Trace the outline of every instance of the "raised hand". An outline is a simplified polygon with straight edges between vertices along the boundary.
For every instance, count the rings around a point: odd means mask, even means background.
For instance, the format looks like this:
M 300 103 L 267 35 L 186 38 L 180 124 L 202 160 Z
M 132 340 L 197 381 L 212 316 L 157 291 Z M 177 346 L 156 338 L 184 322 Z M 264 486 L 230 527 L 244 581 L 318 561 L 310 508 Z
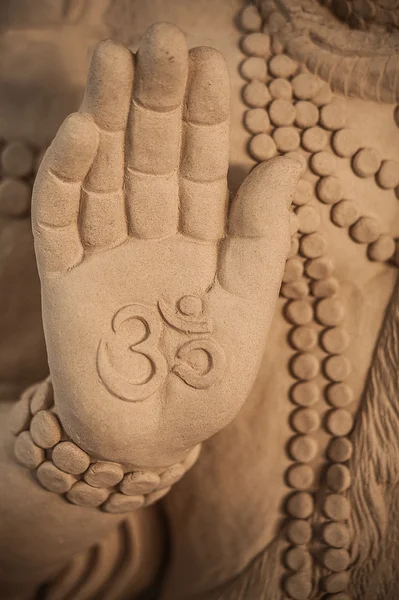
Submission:
M 255 378 L 266 343 L 266 336 L 277 298 L 289 242 L 289 202 L 301 169 L 295 161 L 279 158 L 257 167 L 242 185 L 229 210 L 227 183 L 229 119 L 229 78 L 224 59 L 215 49 L 203 47 L 188 51 L 183 33 L 170 24 L 157 24 L 147 31 L 136 56 L 110 41 L 99 44 L 94 54 L 81 111 L 65 120 L 43 161 L 34 187 L 33 222 L 37 258 L 42 285 L 43 319 L 57 411 L 68 435 L 93 456 L 141 467 L 161 467 L 181 460 L 188 450 L 229 423 L 243 404 Z

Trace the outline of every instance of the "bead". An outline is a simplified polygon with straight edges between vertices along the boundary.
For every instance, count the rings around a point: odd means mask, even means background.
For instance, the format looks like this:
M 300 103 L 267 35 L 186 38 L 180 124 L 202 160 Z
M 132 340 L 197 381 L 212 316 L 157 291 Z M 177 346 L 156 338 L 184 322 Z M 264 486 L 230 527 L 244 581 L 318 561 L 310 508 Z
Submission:
M 324 298 L 334 296 L 339 290 L 339 284 L 336 278 L 332 277 L 323 279 L 312 282 L 311 289 L 312 295 L 317 298 Z
M 77 481 L 68 492 L 67 495 L 68 500 L 72 503 L 81 506 L 85 506 L 96 507 L 101 505 L 109 497 L 109 491 L 104 488 L 96 488 L 89 485 L 83 481 Z
M 315 456 L 317 452 L 318 447 L 316 441 L 312 438 L 305 435 L 297 435 L 290 441 L 289 448 L 289 452 L 293 460 L 305 463 L 311 461 Z
M 326 251 L 327 245 L 325 237 L 320 233 L 316 232 L 305 236 L 301 239 L 300 248 L 301 254 L 307 258 L 317 258 L 323 255 Z
M 47 380 L 41 384 L 36 388 L 35 392 L 32 397 L 31 402 L 31 411 L 33 415 L 42 410 L 47 410 L 51 408 L 54 400 L 53 395 L 53 389 L 50 381 Z
M 169 487 L 164 487 L 166 488 L 159 489 L 152 492 L 148 494 L 145 498 L 145 506 L 149 506 L 153 504 L 165 496 L 169 492 L 171 488 Z
M 270 39 L 268 35 L 264 33 L 256 32 L 245 36 L 242 41 L 242 46 L 244 53 L 250 56 L 255 56 L 267 58 L 270 53 Z
M 258 107 L 263 108 L 270 100 L 270 95 L 266 86 L 261 82 L 256 80 L 251 82 L 246 85 L 243 91 L 243 97 L 244 101 L 248 106 L 253 107 Z
M 267 30 L 271 33 L 276 33 L 278 32 L 284 28 L 286 24 L 286 20 L 284 16 L 278 11 L 273 11 L 275 12 L 270 13 L 267 19 Z
M 287 304 L 286 311 L 286 315 L 290 322 L 297 325 L 304 325 L 312 321 L 313 315 L 313 310 L 311 305 L 305 300 L 295 300 Z
M 390 160 L 383 161 L 379 170 L 377 174 L 377 181 L 380 186 L 385 189 L 392 189 L 396 188 L 399 184 L 399 163 Z
M 318 413 L 314 410 L 310 408 L 298 408 L 292 415 L 291 421 L 293 429 L 299 433 L 306 434 L 310 433 L 318 429 L 320 425 L 320 418 Z
M 353 448 L 352 443 L 347 439 L 343 437 L 339 437 L 332 440 L 329 445 L 327 451 L 328 456 L 331 461 L 336 462 L 345 462 L 349 460 L 352 456 Z
M 339 354 L 345 351 L 349 344 L 350 339 L 347 331 L 340 327 L 333 327 L 329 329 L 322 333 L 321 341 L 322 345 L 326 352 L 333 354 Z
M 305 266 L 306 273 L 310 278 L 315 279 L 326 279 L 332 274 L 333 270 L 333 265 L 332 260 L 328 258 L 323 257 L 308 261 Z
M 313 405 L 319 400 L 320 396 L 320 392 L 319 388 L 315 383 L 310 381 L 300 382 L 294 385 L 291 389 L 291 397 L 294 402 L 299 405 L 307 407 Z
M 300 138 L 297 130 L 293 127 L 279 127 L 274 130 L 273 137 L 274 141 L 277 147 L 280 151 L 285 152 L 296 150 L 299 146 L 300 142 Z
M 352 390 L 347 384 L 343 383 L 335 383 L 327 387 L 327 398 L 330 404 L 334 406 L 339 408 L 344 407 L 351 403 L 354 399 Z
M 345 315 L 345 310 L 344 306 L 341 301 L 333 297 L 324 299 L 319 302 L 316 307 L 316 314 L 317 318 L 321 324 L 328 326 L 333 326 L 337 325 L 341 322 Z
M 265 60 L 261 58 L 253 56 L 248 58 L 242 63 L 240 68 L 241 74 L 245 79 L 250 81 L 257 80 L 262 82 L 266 82 L 268 76 L 267 73 L 267 68 Z
M 340 571 L 342 572 L 332 573 L 323 579 L 323 586 L 326 592 L 333 593 L 344 591 L 346 590 L 349 584 L 350 579 L 349 575 L 349 571 Z
M 288 514 L 293 517 L 303 519 L 307 518 L 313 514 L 314 508 L 314 503 L 313 496 L 308 492 L 302 492 L 296 492 L 290 496 L 287 502 L 286 509 Z
M 260 133 L 254 136 L 250 141 L 249 146 L 249 151 L 251 155 L 255 160 L 262 161 L 268 160 L 273 157 L 276 153 L 276 147 L 275 143 L 272 138 L 268 135 L 264 133 Z
M 348 567 L 350 562 L 350 558 L 347 550 L 343 549 L 329 548 L 324 554 L 323 561 L 325 567 L 334 572 L 343 571 Z
M 319 107 L 328 104 L 332 101 L 333 97 L 333 95 L 329 84 L 328 83 L 323 83 L 320 88 L 318 92 L 313 96 L 312 101 L 315 105 Z
M 317 185 L 317 194 L 319 199 L 326 204 L 335 204 L 341 200 L 343 195 L 341 183 L 337 177 L 333 176 L 326 176 L 319 181 Z
M 290 335 L 290 341 L 293 347 L 300 351 L 306 352 L 313 349 L 317 344 L 317 332 L 310 327 L 300 326 L 293 329 Z
M 58 419 L 56 415 L 46 410 L 41 410 L 33 416 L 30 427 L 32 438 L 36 444 L 42 448 L 47 449 L 51 448 L 57 444 L 61 440 L 62 432 Z
M 324 149 L 327 144 L 328 140 L 327 136 L 324 130 L 317 126 L 305 130 L 302 135 L 301 143 L 304 148 L 310 152 L 318 152 Z
M 313 75 L 309 73 L 301 73 L 295 77 L 292 81 L 292 85 L 294 94 L 299 100 L 310 100 L 320 89 L 322 81 Z
M 349 469 L 345 466 L 341 464 L 334 464 L 329 467 L 327 471 L 326 478 L 327 484 L 330 489 L 335 492 L 341 492 L 345 491 L 350 487 L 351 483 L 351 478 Z
M 29 430 L 30 420 L 31 422 L 30 402 L 29 397 L 24 396 L 13 406 L 11 413 L 9 423 L 10 430 L 15 436 L 25 430 Z
M 288 299 L 300 299 L 306 297 L 308 294 L 308 284 L 304 281 L 295 281 L 293 282 L 283 283 L 280 292 L 282 296 Z
M 295 190 L 293 200 L 293 204 L 298 206 L 303 205 L 307 203 L 311 200 L 313 192 L 313 188 L 312 184 L 308 181 L 303 179 L 300 179 Z
M 335 132 L 332 138 L 332 146 L 335 152 L 339 156 L 348 158 L 354 156 L 359 149 L 360 146 L 356 136 L 355 132 L 349 129 L 345 128 Z
M 54 449 L 52 455 L 52 459 L 55 465 L 63 471 L 76 475 L 83 473 L 88 469 L 90 462 L 90 458 L 87 453 L 72 442 L 68 441 L 58 443 Z
M 371 148 L 362 148 L 354 156 L 352 164 L 354 172 L 360 177 L 369 177 L 375 175 L 379 169 L 381 164 L 381 160 L 379 154 L 375 149 Z
M 348 358 L 341 355 L 331 356 L 332 357 L 327 358 L 324 364 L 324 370 L 326 375 L 330 380 L 340 382 L 345 380 L 350 375 L 351 371 L 351 364 Z
M 298 490 L 305 490 L 309 488 L 313 483 L 314 479 L 313 469 L 309 465 L 301 464 L 297 464 L 292 466 L 289 470 L 287 474 L 287 484 L 291 487 Z
M 301 169 L 301 174 L 302 176 L 305 172 L 307 167 L 307 160 L 305 156 L 298 151 L 299 152 L 293 151 L 292 152 L 288 152 L 284 154 L 284 157 L 293 159 L 300 163 Z
M 321 108 L 320 113 L 320 122 L 322 126 L 329 130 L 337 130 L 345 127 L 346 117 L 342 104 L 339 102 L 333 102 Z
M 291 366 L 293 375 L 299 379 L 306 381 L 315 378 L 319 371 L 319 362 L 317 358 L 313 355 L 309 353 L 302 353 L 296 355 L 291 362 Z
M 31 385 L 26 388 L 21 395 L 21 399 L 23 399 L 27 398 L 30 400 L 31 400 L 36 392 L 40 385 L 36 383 L 36 384 Z
M 332 435 L 340 437 L 345 436 L 349 434 L 353 426 L 353 418 L 351 414 L 345 409 L 341 408 L 335 408 L 328 412 L 326 423 L 327 428 Z
M 99 462 L 92 463 L 84 475 L 84 480 L 90 485 L 94 487 L 111 487 L 119 483 L 122 479 L 124 475 L 123 469 L 119 464 L 105 461 L 97 461 Z
M 305 573 L 297 573 L 293 575 L 288 576 L 284 581 L 284 587 L 285 591 L 289 597 L 293 600 L 305 600 L 309 598 L 312 591 L 312 584 L 309 573 L 303 572 Z
M 283 282 L 291 282 L 300 279 L 303 273 L 303 263 L 300 259 L 296 258 L 291 258 L 286 261 L 284 273 L 283 278 Z
M 370 243 L 376 241 L 379 237 L 381 233 L 381 228 L 379 222 L 373 217 L 362 217 L 351 227 L 350 232 L 351 236 L 356 242 L 361 243 Z
M 248 131 L 253 134 L 263 133 L 267 133 L 270 129 L 270 123 L 269 118 L 267 113 L 264 109 L 260 108 L 254 108 L 246 111 L 244 118 L 244 124 L 247 130 Z
M 295 114 L 296 112 L 295 121 L 296 125 L 304 129 L 315 126 L 317 124 L 319 117 L 319 112 L 317 108 L 313 103 L 306 101 L 298 101 L 295 106 Z
M 116 513 L 114 514 L 130 512 L 138 509 L 144 505 L 145 499 L 143 495 L 137 496 L 127 496 L 123 494 L 119 493 L 112 493 L 102 507 L 103 510 L 109 513 Z
M 289 228 L 291 237 L 298 233 L 298 220 L 297 216 L 294 212 L 290 210 L 289 219 Z M 299 243 L 298 246 L 299 248 Z
M 135 496 L 152 492 L 160 485 L 160 478 L 157 474 L 147 471 L 136 471 L 125 475 L 120 485 L 120 491 L 127 495 L 131 495 Z
M 289 228 L 291 237 L 298 233 L 298 220 L 297 216 L 294 212 L 290 210 L 289 219 Z
M 179 463 L 171 466 L 161 474 L 160 479 L 160 483 L 159 488 L 162 489 L 167 487 L 171 487 L 174 484 L 181 479 L 185 472 L 184 464 Z
M 359 211 L 356 205 L 353 201 L 347 200 L 342 200 L 336 204 L 332 207 L 331 214 L 332 221 L 338 226 L 343 227 L 349 227 L 358 220 L 359 216 Z
M 240 17 L 240 24 L 243 30 L 247 32 L 254 32 L 259 30 L 262 24 L 262 20 L 258 10 L 255 5 L 248 5 L 242 10 Z
M 278 37 L 274 36 L 271 41 L 271 50 L 273 55 L 281 54 L 283 53 L 285 48 L 282 39 L 281 41 Z
M 290 210 L 289 219 L 289 226 L 291 238 L 295 236 L 298 232 L 298 218 L 294 212 Z M 299 242 L 298 244 L 298 249 L 299 247 Z
M 50 461 L 46 461 L 39 466 L 37 470 L 37 477 L 42 486 L 49 491 L 60 494 L 66 493 L 76 481 L 75 477 L 60 470 Z
M 18 180 L 9 178 L 5 178 L 0 183 L 0 213 L 1 213 L 7 216 L 18 217 L 24 216 L 29 210 L 31 193 L 30 187 L 25 182 Z
M 324 506 L 324 511 L 326 516 L 336 521 L 340 521 L 349 519 L 350 513 L 350 505 L 348 500 L 344 496 L 334 493 L 328 495 L 325 499 Z
M 282 99 L 272 101 L 269 107 L 269 116 L 273 124 L 277 126 L 283 126 L 290 125 L 294 122 L 295 118 L 295 110 L 293 106 L 289 101 Z
M 284 557 L 285 563 L 288 568 L 293 571 L 299 571 L 310 568 L 312 564 L 312 559 L 310 554 L 305 548 L 299 547 L 292 547 L 286 552 Z
M 33 441 L 29 431 L 22 431 L 16 439 L 14 448 L 14 452 L 17 459 L 21 464 L 30 469 L 34 469 L 40 465 L 45 459 L 45 455 L 44 450 L 36 445 Z
M 30 174 L 33 168 L 34 159 L 32 150 L 25 144 L 19 141 L 15 141 L 8 144 L 4 149 L 1 155 L 1 165 L 4 172 L 8 175 L 19 177 L 23 177 Z
M 372 260 L 380 262 L 384 262 L 390 259 L 394 255 L 396 246 L 395 241 L 391 236 L 387 234 L 382 234 L 376 241 L 371 243 L 368 247 L 368 257 Z
M 325 176 L 332 175 L 335 171 L 337 166 L 335 157 L 329 152 L 325 151 L 321 151 L 316 153 L 312 156 L 310 161 L 310 165 L 314 173 L 320 176 Z
M 335 547 L 339 548 L 349 546 L 350 542 L 350 536 L 349 531 L 347 526 L 341 523 L 330 522 L 326 524 L 322 530 L 322 535 L 325 543 L 332 547 Z M 336 466 L 343 466 L 341 465 L 333 465 Z
M 282 78 L 278 78 L 271 81 L 269 85 L 269 93 L 273 99 L 279 99 L 290 100 L 292 97 L 292 88 L 290 82 Z
M 290 244 L 290 248 L 288 253 L 287 258 L 292 258 L 298 254 L 299 247 L 299 243 L 298 236 L 296 235 L 292 235 L 291 237 Z
M 310 523 L 308 521 L 296 519 L 290 520 L 287 525 L 287 538 L 294 544 L 304 544 L 309 542 L 312 536 L 312 531 Z
M 319 228 L 320 224 L 320 214 L 313 206 L 305 205 L 300 207 L 296 210 L 296 214 L 298 218 L 298 230 L 302 233 L 307 234 L 315 232 Z
M 269 62 L 269 70 L 271 74 L 275 77 L 280 78 L 287 78 L 293 75 L 297 71 L 298 67 L 297 63 L 293 61 L 290 57 L 285 54 L 280 54 L 271 58 Z

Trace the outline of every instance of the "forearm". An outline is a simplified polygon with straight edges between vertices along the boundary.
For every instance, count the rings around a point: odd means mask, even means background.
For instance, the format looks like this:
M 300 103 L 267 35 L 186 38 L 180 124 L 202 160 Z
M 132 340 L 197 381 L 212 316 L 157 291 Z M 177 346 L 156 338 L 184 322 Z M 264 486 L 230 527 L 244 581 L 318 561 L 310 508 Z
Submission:
M 1 519 L 0 524 L 0 560 L 1 564 L 0 587 L 3 598 L 16 598 L 31 591 L 44 582 L 52 579 L 75 555 L 84 551 L 98 542 L 124 518 L 124 514 L 111 514 L 94 507 L 77 506 L 69 502 L 61 495 L 48 491 L 39 485 L 34 474 L 25 467 L 19 464 L 15 457 L 15 437 L 11 431 L 11 415 L 12 405 L 4 403 L 0 405 L 1 412 L 0 425 L 0 470 L 2 477 L 0 488 Z M 160 544 L 154 539 L 156 550 L 154 564 L 159 565 Z M 143 511 L 139 511 L 130 517 L 139 521 L 143 518 Z M 138 525 L 138 531 L 144 530 Z M 141 546 L 140 539 L 136 547 Z

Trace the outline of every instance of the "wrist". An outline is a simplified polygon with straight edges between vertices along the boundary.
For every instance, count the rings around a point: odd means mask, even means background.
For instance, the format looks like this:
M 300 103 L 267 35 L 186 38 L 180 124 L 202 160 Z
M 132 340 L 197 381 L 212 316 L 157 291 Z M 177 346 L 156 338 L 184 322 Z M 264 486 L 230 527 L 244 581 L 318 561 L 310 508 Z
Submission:
M 98 507 L 107 512 L 116 513 L 127 512 L 145 506 L 149 506 L 167 494 L 170 489 L 193 465 L 198 457 L 200 449 L 199 445 L 190 450 L 184 459 L 166 468 L 146 469 L 135 469 L 123 463 L 97 459 L 88 453 L 67 435 L 55 410 L 52 384 L 49 376 L 46 380 L 26 390 L 14 408 L 11 423 L 12 432 L 16 436 L 14 450 L 17 461 L 34 472 L 37 482 L 49 491 L 60 494 L 68 501 L 76 505 Z

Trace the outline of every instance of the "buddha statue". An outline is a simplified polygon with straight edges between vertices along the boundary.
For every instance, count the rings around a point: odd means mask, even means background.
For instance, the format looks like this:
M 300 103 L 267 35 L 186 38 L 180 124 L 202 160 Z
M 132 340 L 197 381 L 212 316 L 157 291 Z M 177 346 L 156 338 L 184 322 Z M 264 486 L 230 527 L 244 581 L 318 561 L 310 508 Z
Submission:
M 10 600 L 124 599 L 195 600 L 395 600 L 399 589 L 398 472 L 399 457 L 397 240 L 399 228 L 398 44 L 399 6 L 396 0 L 282 0 L 211 2 L 116 0 L 57 2 L 4 1 L 0 82 L 0 274 L 2 286 L 1 341 L 1 597 Z

